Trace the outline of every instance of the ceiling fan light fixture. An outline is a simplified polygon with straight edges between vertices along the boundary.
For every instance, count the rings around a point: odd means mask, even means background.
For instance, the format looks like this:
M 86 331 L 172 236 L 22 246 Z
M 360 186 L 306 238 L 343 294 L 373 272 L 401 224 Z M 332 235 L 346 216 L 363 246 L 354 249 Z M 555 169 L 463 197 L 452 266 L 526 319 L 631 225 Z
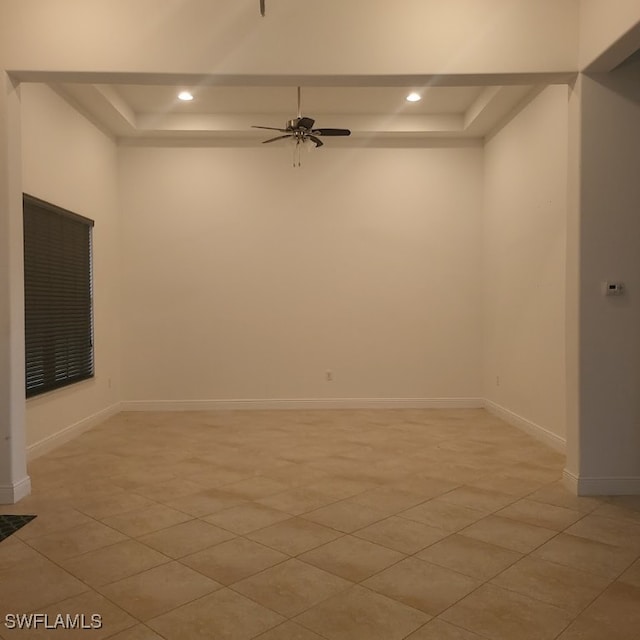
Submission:
M 178 95 L 178 99 L 182 101 L 191 101 L 195 98 L 194 97 L 192 93 L 188 91 L 181 91 Z
M 406 96 L 406 101 L 413 102 L 417 102 L 421 100 L 421 96 L 417 93 L 413 92 Z

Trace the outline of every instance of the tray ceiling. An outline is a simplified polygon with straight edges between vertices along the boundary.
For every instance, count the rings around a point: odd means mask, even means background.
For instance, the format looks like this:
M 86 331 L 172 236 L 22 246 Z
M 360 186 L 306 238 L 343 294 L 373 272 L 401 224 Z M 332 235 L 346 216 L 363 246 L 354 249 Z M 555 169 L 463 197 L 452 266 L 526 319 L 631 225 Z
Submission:
M 297 116 L 296 86 L 191 84 L 187 82 L 177 84 L 97 84 L 66 82 L 51 83 L 59 93 L 109 133 L 122 142 L 171 138 L 176 139 L 223 141 L 227 144 L 259 144 L 265 133 L 250 127 L 254 125 L 284 127 L 287 120 Z M 302 114 L 315 118 L 317 126 L 350 128 L 352 138 L 333 142 L 340 144 L 354 144 L 354 140 L 373 139 L 482 138 L 498 126 L 536 89 L 534 84 L 448 86 L 315 86 L 308 84 L 302 87 Z M 189 90 L 195 98 L 189 102 L 182 102 L 176 97 L 181 90 Z M 418 92 L 422 98 L 419 102 L 408 102 L 405 98 L 411 92 Z

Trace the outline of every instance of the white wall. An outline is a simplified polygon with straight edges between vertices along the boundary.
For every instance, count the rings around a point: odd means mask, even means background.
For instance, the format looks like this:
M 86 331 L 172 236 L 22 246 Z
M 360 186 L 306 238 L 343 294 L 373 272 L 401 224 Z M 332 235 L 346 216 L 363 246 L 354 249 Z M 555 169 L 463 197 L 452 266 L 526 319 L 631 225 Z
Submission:
M 111 0 L 0 0 L 0 68 L 24 71 L 78 71 L 199 74 L 337 76 L 343 75 L 508 73 L 570 71 L 577 68 L 578 28 L 578 0 L 397 0 L 393 3 L 355 0 L 267 0 L 267 18 L 260 17 L 256 0 Z M 311 28 L 300 28 L 301 17 Z
M 25 380 L 24 349 L 23 213 L 22 208 L 21 147 L 20 104 L 19 87 L 4 73 L 0 71 L 0 147 L 3 151 L 0 155 L 0 504 L 12 504 L 30 493 L 31 484 L 27 472 L 26 458 L 25 409 L 24 392 Z
M 577 372 L 572 372 L 579 382 L 579 432 L 578 453 L 569 469 L 581 493 L 640 493 L 640 182 L 637 177 L 640 159 L 640 64 L 636 63 L 614 73 L 582 78 L 580 90 L 580 111 L 575 117 L 580 118 L 581 144 L 578 150 L 581 169 L 579 193 L 580 256 L 570 256 L 579 266 L 580 283 L 579 322 L 580 357 Z M 622 281 L 626 286 L 626 294 L 618 299 L 603 296 L 601 286 L 605 280 Z
M 483 395 L 496 409 L 542 436 L 551 444 L 561 445 L 565 437 L 565 258 L 567 190 L 567 86 L 553 86 L 544 90 L 486 144 L 483 243 L 484 302 L 483 309 Z
M 579 56 L 580 70 L 588 67 L 591 71 L 608 72 L 637 49 L 640 38 L 640 3 L 636 0 L 580 0 L 579 19 Z
M 93 234 L 94 250 L 93 264 L 94 274 L 95 378 L 27 400 L 27 443 L 32 446 L 43 443 L 66 428 L 96 416 L 103 416 L 119 400 L 120 360 L 119 352 L 120 332 L 118 207 L 117 192 L 117 153 L 115 144 L 45 85 L 22 85 L 23 190 L 27 193 L 93 219 L 95 223 Z
M 417 149 L 332 149 L 330 145 L 303 158 L 302 168 L 291 168 L 291 151 L 285 148 L 121 148 L 120 183 L 123 212 L 124 325 L 123 332 L 125 399 L 143 401 L 281 398 L 416 398 L 477 397 L 480 391 L 480 252 L 479 241 L 482 183 L 482 151 L 481 147 Z M 325 381 L 325 370 L 333 370 L 334 382 Z

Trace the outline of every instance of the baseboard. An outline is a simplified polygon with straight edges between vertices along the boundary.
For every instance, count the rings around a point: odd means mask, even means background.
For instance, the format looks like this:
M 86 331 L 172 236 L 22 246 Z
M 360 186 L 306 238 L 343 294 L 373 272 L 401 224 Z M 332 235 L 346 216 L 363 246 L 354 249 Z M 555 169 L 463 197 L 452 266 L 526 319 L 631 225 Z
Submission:
M 573 494 L 578 495 L 578 477 L 567 469 L 563 469 L 562 481 L 565 487 Z
M 640 477 L 636 476 L 628 477 L 583 477 L 577 476 L 565 469 L 563 473 L 563 478 L 565 485 L 579 496 L 602 496 L 625 495 L 640 495 Z
M 508 423 L 525 432 L 540 441 L 546 444 L 558 452 L 565 453 L 566 447 L 566 440 L 558 436 L 547 429 L 489 400 L 485 399 L 483 405 L 486 410 Z
M 31 479 L 27 476 L 13 485 L 0 485 L 0 505 L 10 505 L 16 503 L 27 496 L 31 493 Z
M 27 460 L 32 460 L 52 450 L 69 441 L 105 420 L 121 411 L 121 407 L 120 403 L 116 403 L 77 422 L 27 447 Z
M 204 411 L 227 410 L 309 410 L 338 409 L 467 409 L 482 408 L 484 402 L 479 398 L 326 398 L 322 399 L 243 399 L 152 401 L 123 401 L 120 405 L 120 411 Z

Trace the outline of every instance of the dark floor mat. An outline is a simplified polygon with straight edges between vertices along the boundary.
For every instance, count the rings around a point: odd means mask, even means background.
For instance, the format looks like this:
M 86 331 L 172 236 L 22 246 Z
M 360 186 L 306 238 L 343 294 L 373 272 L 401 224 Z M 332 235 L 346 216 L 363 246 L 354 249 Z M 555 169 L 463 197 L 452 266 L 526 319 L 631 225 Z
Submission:
M 0 542 L 14 533 L 37 516 L 34 515 L 0 515 Z

